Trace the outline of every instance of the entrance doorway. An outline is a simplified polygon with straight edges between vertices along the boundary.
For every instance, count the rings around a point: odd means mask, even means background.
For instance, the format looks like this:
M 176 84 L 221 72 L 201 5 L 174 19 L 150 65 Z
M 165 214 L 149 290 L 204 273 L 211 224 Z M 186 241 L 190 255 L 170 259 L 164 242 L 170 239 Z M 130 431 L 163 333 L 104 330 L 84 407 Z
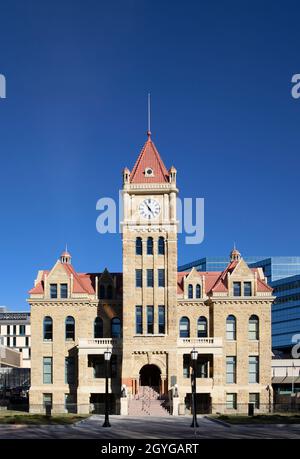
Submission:
M 142 367 L 140 371 L 140 386 L 148 386 L 160 388 L 161 382 L 161 371 L 156 365 L 148 364 Z

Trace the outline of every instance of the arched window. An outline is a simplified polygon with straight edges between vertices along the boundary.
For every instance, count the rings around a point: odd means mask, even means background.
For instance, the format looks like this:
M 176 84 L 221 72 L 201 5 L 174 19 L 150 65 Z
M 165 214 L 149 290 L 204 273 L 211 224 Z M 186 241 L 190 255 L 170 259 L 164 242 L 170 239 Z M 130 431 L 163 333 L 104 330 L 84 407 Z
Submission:
M 68 340 L 75 340 L 75 320 L 72 316 L 68 316 L 66 319 L 65 324 L 65 339 Z
M 198 318 L 197 329 L 197 334 L 198 338 L 205 337 L 207 337 L 207 321 L 206 317 L 202 316 Z
M 153 255 L 153 239 L 152 237 L 148 237 L 147 242 L 147 255 Z
M 197 299 L 201 298 L 201 288 L 200 284 L 197 284 L 196 287 L 196 297 Z
M 108 285 L 107 290 L 107 299 L 112 299 L 113 295 L 113 287 L 110 285 Z
M 53 337 L 53 322 L 51 317 L 49 316 L 45 316 L 43 322 L 43 339 L 47 341 L 52 341 Z
M 100 285 L 99 294 L 100 299 L 104 299 L 105 297 L 105 287 L 104 285 Z
M 191 299 L 193 298 L 193 286 L 194 285 L 190 284 L 188 286 L 188 298 Z
M 186 338 L 190 337 L 190 322 L 188 318 L 187 317 L 183 317 L 180 319 L 179 328 L 179 333 L 181 338 Z
M 116 317 L 111 320 L 111 337 L 114 338 L 120 338 L 121 336 L 121 322 L 119 318 Z
M 141 237 L 137 237 L 136 240 L 136 255 L 142 255 L 142 239 Z
M 165 251 L 165 241 L 164 237 L 159 237 L 158 242 L 158 255 L 164 255 Z
M 236 340 L 236 320 L 235 316 L 231 315 L 229 315 L 226 320 L 226 339 L 229 340 Z
M 94 323 L 94 338 L 103 338 L 103 321 L 100 317 L 96 317 Z
M 259 340 L 259 319 L 256 315 L 252 315 L 249 320 L 248 329 L 248 334 L 249 340 Z

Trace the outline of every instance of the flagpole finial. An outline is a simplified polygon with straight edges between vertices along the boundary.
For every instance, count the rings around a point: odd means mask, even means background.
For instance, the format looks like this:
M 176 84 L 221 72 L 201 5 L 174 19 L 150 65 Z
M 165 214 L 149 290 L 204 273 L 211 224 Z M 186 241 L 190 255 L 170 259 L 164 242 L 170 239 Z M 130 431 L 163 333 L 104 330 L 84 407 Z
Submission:
M 150 140 L 151 134 L 151 95 L 152 94 L 148 93 L 148 126 L 147 135 Z

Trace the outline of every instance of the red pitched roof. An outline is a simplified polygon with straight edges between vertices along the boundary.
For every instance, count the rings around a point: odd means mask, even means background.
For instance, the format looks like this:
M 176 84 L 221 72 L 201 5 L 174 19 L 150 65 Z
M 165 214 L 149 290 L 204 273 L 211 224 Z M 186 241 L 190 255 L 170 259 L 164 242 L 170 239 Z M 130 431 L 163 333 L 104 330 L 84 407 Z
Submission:
M 151 139 L 150 135 L 148 135 L 148 138 L 143 147 L 135 164 L 130 176 L 130 183 L 160 183 L 169 181 L 169 174 L 154 144 Z M 147 177 L 145 174 L 145 169 L 150 167 L 153 171 L 153 176 Z

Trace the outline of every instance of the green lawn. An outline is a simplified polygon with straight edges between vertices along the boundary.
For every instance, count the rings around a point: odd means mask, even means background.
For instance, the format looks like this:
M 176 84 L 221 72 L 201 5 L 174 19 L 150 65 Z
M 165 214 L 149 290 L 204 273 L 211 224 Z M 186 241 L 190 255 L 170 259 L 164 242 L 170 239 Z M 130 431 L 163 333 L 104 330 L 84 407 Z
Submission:
M 49 418 L 42 414 L 32 414 L 23 412 L 11 411 L 0 411 L 0 424 L 15 424 L 38 425 L 43 425 L 60 424 L 64 425 L 68 424 L 72 424 L 88 417 L 90 415 L 65 414 L 55 414 Z
M 219 420 L 224 421 L 230 424 L 300 424 L 300 415 L 294 414 L 274 414 L 266 415 L 260 414 L 262 415 L 254 415 L 253 417 L 244 415 L 224 415 L 214 416 L 214 418 Z

